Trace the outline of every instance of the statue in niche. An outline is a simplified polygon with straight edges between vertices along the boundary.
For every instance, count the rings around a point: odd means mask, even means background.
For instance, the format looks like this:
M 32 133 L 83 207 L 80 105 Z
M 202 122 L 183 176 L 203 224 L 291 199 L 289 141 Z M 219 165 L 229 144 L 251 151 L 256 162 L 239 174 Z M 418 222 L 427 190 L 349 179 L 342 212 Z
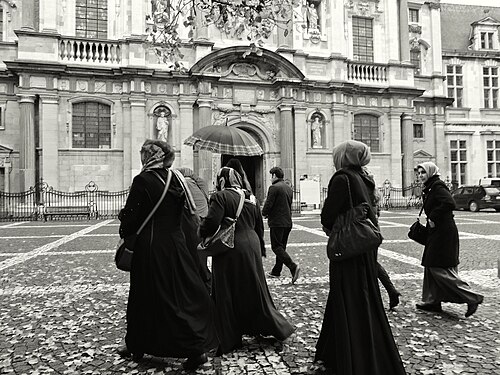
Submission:
M 319 31 L 319 18 L 318 14 L 317 9 L 313 3 L 309 3 L 307 9 L 307 18 L 308 30 L 309 32 L 314 31 Z
M 312 147 L 315 148 L 323 148 L 322 134 L 324 126 L 324 122 L 323 117 L 321 114 L 316 114 L 312 117 L 311 128 L 311 133 Z
M 155 111 L 156 119 L 157 139 L 162 140 L 160 141 L 168 142 L 169 125 L 169 121 L 168 116 L 170 115 L 170 111 L 165 107 L 158 107 Z

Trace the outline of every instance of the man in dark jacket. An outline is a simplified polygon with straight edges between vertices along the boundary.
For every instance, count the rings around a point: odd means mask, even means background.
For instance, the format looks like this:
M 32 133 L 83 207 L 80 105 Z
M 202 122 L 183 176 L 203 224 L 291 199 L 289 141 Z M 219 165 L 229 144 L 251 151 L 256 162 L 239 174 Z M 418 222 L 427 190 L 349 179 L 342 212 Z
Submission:
M 272 184 L 269 188 L 266 201 L 263 208 L 262 213 L 264 217 L 268 218 L 268 224 L 270 228 L 271 247 L 276 256 L 276 261 L 274 266 L 269 275 L 273 277 L 279 277 L 283 268 L 283 264 L 290 269 L 292 276 L 292 283 L 295 283 L 299 276 L 300 272 L 300 267 L 294 262 L 286 251 L 286 247 L 289 235 L 292 228 L 291 206 L 293 193 L 291 187 L 286 184 L 283 180 L 284 175 L 283 170 L 279 167 L 274 167 L 268 172 L 271 174 Z

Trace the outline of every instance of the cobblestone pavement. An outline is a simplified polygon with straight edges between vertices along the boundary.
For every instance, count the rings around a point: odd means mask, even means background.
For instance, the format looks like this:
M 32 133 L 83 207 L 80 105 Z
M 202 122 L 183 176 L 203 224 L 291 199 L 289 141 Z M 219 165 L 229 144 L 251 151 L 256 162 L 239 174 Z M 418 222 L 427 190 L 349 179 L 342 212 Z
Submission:
M 112 259 L 117 238 L 118 221 L 104 221 L 0 223 L 0 373 L 31 374 L 182 374 L 181 359 L 147 357 L 139 363 L 121 359 L 115 352 L 124 334 L 126 301 L 128 289 L 128 275 L 115 269 Z M 380 249 L 379 258 L 402 294 L 402 301 L 396 310 L 387 313 L 408 374 L 500 374 L 500 280 L 497 274 L 497 261 L 500 257 L 499 212 L 457 212 L 456 217 L 461 239 L 461 258 L 460 273 L 475 289 L 485 295 L 485 301 L 473 317 L 464 319 L 465 305 L 444 304 L 445 313 L 435 314 L 416 311 L 414 307 L 420 298 L 423 271 L 420 265 L 422 247 L 406 239 L 407 229 L 418 214 L 414 211 L 382 213 L 381 224 L 385 239 Z M 325 374 L 325 370 L 312 363 L 328 290 L 328 263 L 325 251 L 326 238 L 320 229 L 319 215 L 305 213 L 294 221 L 295 227 L 291 234 L 289 251 L 302 267 L 301 277 L 296 285 L 291 285 L 289 275 L 283 275 L 281 279 L 268 280 L 271 292 L 278 307 L 298 329 L 284 344 L 265 338 L 245 337 L 243 349 L 219 358 L 211 357 L 208 363 L 198 370 L 197 374 Z M 263 266 L 270 271 L 274 257 L 271 250 Z M 388 303 L 387 296 L 383 290 L 384 305 Z

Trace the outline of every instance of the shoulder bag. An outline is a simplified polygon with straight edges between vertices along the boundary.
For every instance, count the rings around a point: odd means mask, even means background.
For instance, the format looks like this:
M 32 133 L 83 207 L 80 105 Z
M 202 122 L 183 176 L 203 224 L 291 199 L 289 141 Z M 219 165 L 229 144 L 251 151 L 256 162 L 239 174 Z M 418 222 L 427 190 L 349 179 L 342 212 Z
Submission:
M 236 213 L 235 218 L 225 217 L 215 234 L 210 237 L 203 239 L 196 249 L 203 252 L 210 256 L 215 256 L 223 253 L 234 247 L 234 234 L 237 220 L 242 210 L 245 199 L 245 193 L 240 189 L 230 189 L 239 193 L 240 197 L 240 202 Z
M 355 257 L 376 249 L 381 244 L 383 239 L 379 228 L 368 218 L 368 214 L 370 207 L 368 203 L 364 202 L 354 207 L 350 187 L 349 178 L 346 176 L 350 203 L 351 208 L 347 211 L 337 217 L 333 225 L 327 244 L 327 254 L 330 260 L 334 262 L 338 262 Z
M 168 169 L 167 180 L 165 187 L 159 200 L 154 207 L 137 231 L 137 232 L 131 235 L 124 239 L 122 237 L 119 241 L 117 245 L 117 249 L 115 255 L 115 263 L 117 268 L 123 271 L 130 272 L 131 268 L 133 253 L 135 245 L 136 240 L 138 236 L 152 217 L 159 206 L 163 200 L 168 190 L 170 184 L 172 172 Z
M 408 237 L 418 243 L 425 246 L 427 244 L 428 234 L 427 227 L 425 226 L 420 223 L 420 217 L 424 208 L 425 200 L 424 200 L 423 204 L 417 219 L 409 228 Z

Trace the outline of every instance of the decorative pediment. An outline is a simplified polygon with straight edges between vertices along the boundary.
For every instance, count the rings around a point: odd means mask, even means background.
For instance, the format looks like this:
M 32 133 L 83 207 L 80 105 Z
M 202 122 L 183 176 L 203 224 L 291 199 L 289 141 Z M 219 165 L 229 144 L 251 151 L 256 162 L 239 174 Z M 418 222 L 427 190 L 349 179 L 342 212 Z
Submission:
M 2 145 L 0 145 L 0 155 L 8 154 L 12 153 L 13 149 L 7 147 Z
M 433 155 L 432 155 L 424 150 L 420 149 L 419 149 L 415 151 L 414 150 L 413 156 L 416 158 L 433 158 Z
M 277 80 L 292 81 L 302 81 L 305 75 L 292 63 L 277 53 L 260 48 L 257 52 L 249 53 L 249 47 L 245 46 L 239 46 L 237 47 L 231 47 L 216 51 L 204 57 L 192 66 L 189 74 L 196 75 L 204 75 L 213 77 L 217 77 L 222 80 L 266 82 L 272 82 Z
M 471 26 L 479 26 L 477 25 L 486 26 L 492 26 L 496 27 L 500 26 L 500 21 L 490 16 L 488 16 L 478 21 L 472 23 Z
M 380 16 L 383 12 L 380 7 L 380 0 L 344 0 L 344 6 L 347 10 L 349 14 L 357 16 L 361 16 L 366 17 L 370 16 L 376 18 Z

